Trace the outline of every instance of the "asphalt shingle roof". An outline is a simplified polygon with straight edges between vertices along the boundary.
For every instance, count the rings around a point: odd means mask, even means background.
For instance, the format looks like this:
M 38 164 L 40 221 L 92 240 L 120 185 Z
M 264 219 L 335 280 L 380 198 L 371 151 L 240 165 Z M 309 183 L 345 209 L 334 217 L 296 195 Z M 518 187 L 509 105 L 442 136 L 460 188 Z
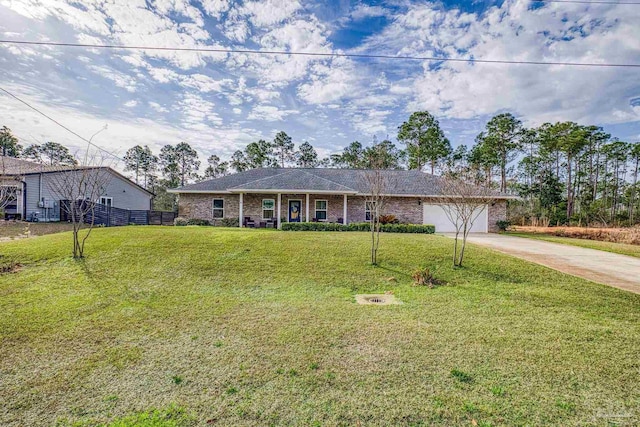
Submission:
M 234 174 L 223 177 L 181 187 L 173 191 L 178 193 L 183 192 L 214 192 L 218 191 L 243 192 L 276 190 L 280 191 L 303 192 L 334 192 L 338 194 L 351 193 L 366 194 L 371 193 L 366 178 L 367 170 L 351 169 L 309 168 L 260 168 Z M 401 195 L 437 196 L 442 194 L 440 187 L 440 177 L 414 170 L 383 170 L 386 188 L 385 193 L 393 195 Z
M 22 175 L 34 173 L 60 171 L 71 168 L 70 167 L 58 166 L 49 166 L 26 160 L 5 156 L 0 156 L 0 175 Z

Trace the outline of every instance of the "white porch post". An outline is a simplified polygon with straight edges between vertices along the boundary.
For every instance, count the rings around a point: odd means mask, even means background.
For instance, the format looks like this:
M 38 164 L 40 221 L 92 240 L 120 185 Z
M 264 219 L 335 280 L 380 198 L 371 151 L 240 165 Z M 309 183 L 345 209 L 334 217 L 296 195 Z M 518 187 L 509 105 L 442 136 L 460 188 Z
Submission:
M 310 207 L 309 209 L 310 197 L 308 192 L 306 195 L 306 199 L 305 208 L 306 206 L 305 221 L 307 222 L 311 222 L 309 218 Z
M 281 217 L 281 193 L 278 193 L 277 196 L 277 213 L 278 211 L 277 218 L 277 228 L 280 229 L 281 229 L 282 225 Z
M 239 196 L 239 227 L 242 228 L 243 226 L 243 193 L 240 193 Z
M 347 194 L 344 194 L 343 199 L 343 224 L 346 225 L 347 223 Z

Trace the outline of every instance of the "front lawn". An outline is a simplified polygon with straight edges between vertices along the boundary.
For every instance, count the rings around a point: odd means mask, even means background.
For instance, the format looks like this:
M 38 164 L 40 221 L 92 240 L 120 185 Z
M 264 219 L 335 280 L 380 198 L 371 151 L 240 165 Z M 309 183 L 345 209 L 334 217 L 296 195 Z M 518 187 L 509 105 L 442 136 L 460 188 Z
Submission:
M 538 233 L 510 232 L 507 234 L 519 237 L 523 237 L 558 243 L 610 252 L 636 257 L 640 257 L 640 245 L 636 245 L 593 240 L 554 236 L 546 234 Z
M 69 259 L 71 235 L 62 233 L 0 244 L 0 253 L 23 264 L 18 272 L 0 276 L 0 426 L 68 425 L 84 426 L 115 422 L 119 425 L 187 426 L 192 425 L 407 425 L 637 425 L 640 421 L 640 295 L 598 285 L 480 247 L 469 248 L 465 269 L 450 268 L 452 239 L 433 235 L 383 234 L 378 268 L 367 265 L 369 233 L 309 232 L 226 229 L 207 227 L 125 227 L 93 230 L 84 263 Z M 433 289 L 411 286 L 410 272 L 423 266 L 438 267 L 437 276 L 449 285 Z M 354 304 L 354 294 L 392 291 L 403 305 L 375 306 Z

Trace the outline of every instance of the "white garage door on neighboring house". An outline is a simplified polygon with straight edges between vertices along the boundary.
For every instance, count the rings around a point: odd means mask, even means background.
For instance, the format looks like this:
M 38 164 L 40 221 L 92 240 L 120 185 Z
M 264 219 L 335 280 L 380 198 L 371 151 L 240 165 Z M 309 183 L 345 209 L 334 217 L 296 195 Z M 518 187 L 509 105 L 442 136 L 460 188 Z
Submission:
M 423 203 L 423 224 L 429 224 L 434 225 L 437 233 L 444 232 L 455 232 L 455 227 L 449 219 L 444 209 L 440 205 Z M 488 232 L 488 213 L 486 205 L 479 214 L 472 227 L 471 232 L 481 232 L 485 233 Z

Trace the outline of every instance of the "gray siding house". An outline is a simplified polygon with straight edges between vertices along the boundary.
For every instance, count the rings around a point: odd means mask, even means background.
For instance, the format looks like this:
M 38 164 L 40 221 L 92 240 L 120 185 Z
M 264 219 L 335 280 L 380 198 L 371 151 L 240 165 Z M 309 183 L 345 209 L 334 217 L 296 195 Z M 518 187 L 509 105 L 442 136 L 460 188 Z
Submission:
M 59 182 L 58 175 L 68 173 L 75 168 L 60 166 L 48 166 L 20 159 L 1 157 L 0 162 L 0 185 L 12 186 L 16 187 L 16 194 L 15 201 L 8 204 L 5 208 L 5 214 L 12 215 L 18 214 L 22 219 L 30 219 L 34 213 L 37 213 L 39 221 L 60 221 L 60 202 L 54 190 L 53 183 Z M 86 169 L 99 169 L 107 172 L 111 177 L 96 202 L 113 207 L 132 210 L 150 210 L 153 194 L 147 190 L 131 181 L 120 173 L 108 167 L 86 167 Z
M 224 218 L 238 219 L 240 227 L 249 223 L 256 226 L 273 225 L 281 226 L 282 222 L 306 222 L 321 221 L 347 223 L 368 221 L 370 213 L 366 198 L 371 188 L 364 177 L 367 171 L 347 169 L 311 168 L 259 168 L 170 190 L 179 195 L 179 216 L 220 222 Z M 403 222 L 417 224 L 434 224 L 438 232 L 453 231 L 453 226 L 438 201 L 443 195 L 439 183 L 441 178 L 415 170 L 385 170 L 385 203 L 384 214 L 391 214 Z M 501 193 L 493 203 L 485 207 L 471 231 L 478 232 L 496 231 L 496 221 L 506 218 L 506 200 L 513 197 Z

